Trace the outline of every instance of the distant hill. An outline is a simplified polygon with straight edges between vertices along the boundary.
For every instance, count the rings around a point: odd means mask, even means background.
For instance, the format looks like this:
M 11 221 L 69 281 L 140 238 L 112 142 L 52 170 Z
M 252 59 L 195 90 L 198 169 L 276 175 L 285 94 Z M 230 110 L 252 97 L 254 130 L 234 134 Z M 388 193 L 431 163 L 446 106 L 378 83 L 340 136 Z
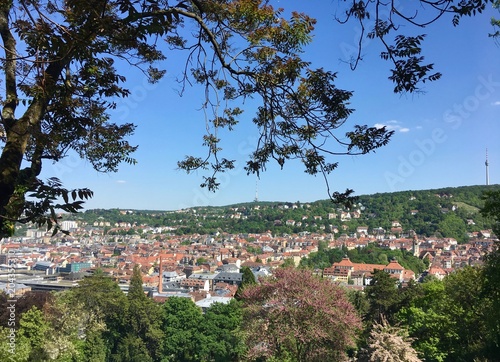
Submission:
M 451 237 L 463 242 L 467 239 L 467 234 L 491 228 L 491 221 L 484 219 L 479 212 L 483 204 L 483 193 L 487 190 L 499 190 L 500 185 L 469 186 L 375 194 L 359 196 L 356 204 L 349 210 L 326 199 L 308 203 L 292 202 L 251 202 L 219 207 L 198 207 L 175 211 L 162 211 L 103 209 L 89 210 L 75 216 L 91 225 L 98 221 L 106 221 L 110 223 L 109 229 L 120 223 L 129 223 L 137 228 L 152 227 L 169 227 L 177 229 L 172 233 L 183 234 L 197 233 L 206 234 L 217 232 L 240 233 L 259 233 L 270 231 L 276 234 L 308 232 L 331 232 L 336 230 L 340 233 L 354 234 L 359 226 L 366 226 L 371 233 L 376 229 L 388 232 L 399 223 L 403 234 L 413 230 L 417 235 Z

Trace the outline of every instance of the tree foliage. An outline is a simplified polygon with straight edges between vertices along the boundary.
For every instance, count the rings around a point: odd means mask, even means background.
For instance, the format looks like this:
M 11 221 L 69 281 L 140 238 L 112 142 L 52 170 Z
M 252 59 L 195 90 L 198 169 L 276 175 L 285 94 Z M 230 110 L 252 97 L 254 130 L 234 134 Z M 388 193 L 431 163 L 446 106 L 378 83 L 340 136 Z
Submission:
M 126 319 L 128 311 L 129 302 L 125 295 L 116 282 L 106 275 L 99 269 L 91 277 L 87 277 L 80 282 L 78 287 L 72 289 L 70 296 L 70 304 L 81 303 L 84 309 L 88 311 L 98 319 L 103 322 L 106 327 L 101 333 L 91 335 L 91 339 L 102 339 L 107 360 L 117 351 L 119 340 L 126 333 L 127 327 L 127 323 Z M 95 341 L 96 345 L 102 343 L 99 341 Z M 86 348 L 92 347 L 87 344 Z
M 375 273 L 374 282 L 364 292 L 350 291 L 347 295 L 344 289 L 303 269 L 277 268 L 273 276 L 261 280 L 260 284 L 249 283 L 242 293 L 242 302 L 232 301 L 228 304 L 216 303 L 202 312 L 190 298 L 171 297 L 162 306 L 156 305 L 143 293 L 140 275 L 136 268 L 128 297 L 119 289 L 117 284 L 99 273 L 81 282 L 82 286 L 69 291 L 55 293 L 38 308 L 34 305 L 29 309 L 21 308 L 16 323 L 16 347 L 13 355 L 9 343 L 9 325 L 0 327 L 0 356 L 1 360 L 30 361 L 232 361 L 256 360 L 277 361 L 309 361 L 342 360 L 346 351 L 353 354 L 357 350 L 357 361 L 416 361 L 415 351 L 427 361 L 452 361 L 495 360 L 498 355 L 498 301 L 494 293 L 490 294 L 491 281 L 482 267 L 466 267 L 449 275 L 442 281 L 432 279 L 421 284 L 397 288 L 392 278 L 386 272 Z M 361 315 L 366 328 L 361 335 Z
M 206 112 L 207 133 L 201 142 L 208 148 L 206 157 L 189 156 L 178 165 L 189 172 L 204 168 L 207 172 L 202 185 L 214 190 L 218 187 L 216 174 L 234 168 L 234 161 L 223 156 L 218 132 L 222 129 L 233 129 L 244 111 L 234 104 L 251 96 L 260 103 L 253 120 L 261 136 L 246 165 L 247 172 L 259 174 L 272 159 L 282 166 L 288 159 L 302 159 L 306 173 L 326 175 L 337 167 L 337 161 L 329 160 L 337 154 L 364 154 L 386 144 L 393 133 L 385 129 L 358 125 L 345 134 L 346 141 L 339 141 L 340 151 L 325 147 L 325 141 L 344 123 L 352 111 L 347 105 L 352 92 L 339 89 L 334 84 L 336 73 L 314 68 L 300 56 L 303 47 L 311 41 L 315 20 L 304 14 L 292 12 L 288 21 L 282 9 L 275 9 L 266 2 L 244 0 L 222 1 L 181 1 L 173 5 L 164 0 L 131 1 L 125 0 L 62 1 L 58 0 L 34 1 L 17 0 L 2 3 L 0 10 L 0 31 L 4 52 L 1 68 L 5 78 L 2 100 L 1 139 L 3 146 L 0 158 L 0 216 L 7 222 L 18 220 L 30 203 L 27 193 L 34 192 L 42 181 L 38 179 L 45 161 L 58 162 L 73 151 L 86 160 L 97 170 L 104 172 L 116 171 L 121 162 L 136 163 L 131 154 L 138 148 L 126 141 L 136 128 L 133 123 L 117 124 L 110 119 L 110 112 L 116 105 L 115 100 L 131 94 L 126 85 L 126 75 L 117 70 L 125 63 L 145 73 L 151 82 L 157 82 L 166 72 L 159 67 L 169 51 L 185 52 L 185 71 L 180 80 L 183 85 L 197 84 L 204 89 L 206 97 L 202 105 Z M 65 200 L 62 209 L 74 207 L 76 201 Z M 2 226 L 2 235 L 8 235 L 10 225 Z M 75 191 L 83 200 L 92 194 Z M 187 33 L 181 29 L 189 26 L 193 30 Z M 62 195 L 74 195 L 70 190 L 65 190 Z
M 491 20 L 491 24 L 493 27 L 493 32 L 490 34 L 489 35 L 494 38 L 495 38 L 496 42 L 500 36 L 500 20 L 497 18 L 492 18 Z M 494 0 L 493 3 L 493 7 L 496 9 L 500 9 L 500 1 L 496 0 Z
M 240 270 L 242 274 L 242 281 L 238 288 L 237 292 L 236 293 L 235 298 L 239 300 L 241 299 L 241 295 L 246 287 L 249 286 L 255 285 L 257 281 L 256 282 L 255 276 L 250 268 L 246 266 L 245 266 L 240 269 Z
M 19 325 L 19 320 L 23 314 L 34 307 L 35 307 L 39 310 L 43 310 L 46 303 L 52 301 L 53 295 L 48 293 L 36 291 L 30 291 L 25 293 L 21 296 L 16 299 L 16 310 L 15 317 L 14 321 L 15 325 Z M 10 317 L 9 302 L 9 296 L 2 291 L 0 294 L 0 326 L 7 327 L 9 322 Z
M 209 308 L 205 312 L 203 316 L 203 322 L 200 326 L 199 333 L 203 336 L 202 351 L 203 360 L 219 362 L 240 360 L 244 354 L 245 348 L 242 337 L 241 325 L 243 316 L 241 306 L 236 300 L 232 300 L 229 304 L 215 303 Z
M 41 310 L 33 306 L 34 307 L 24 312 L 21 317 L 19 323 L 14 324 L 19 328 L 0 327 L 0 335 L 2 338 L 0 341 L 0 356 L 1 360 L 19 361 L 42 360 L 45 355 L 43 349 L 43 345 L 45 341 L 45 334 L 49 328 L 49 326 L 45 319 Z
M 438 229 L 443 237 L 449 237 L 456 238 L 458 241 L 463 243 L 466 239 L 466 225 L 463 219 L 455 214 L 447 214 L 444 218 L 438 225 Z
M 368 315 L 370 320 L 380 324 L 385 320 L 392 319 L 393 314 L 394 314 L 400 300 L 400 294 L 398 288 L 398 281 L 390 276 L 390 274 L 382 270 L 374 270 L 372 279 L 369 286 L 368 285 L 365 292 L 370 304 Z
M 483 269 L 478 267 L 465 267 L 446 277 L 443 281 L 435 280 L 423 284 L 423 294 L 413 299 L 408 306 L 402 308 L 397 317 L 403 325 L 407 327 L 411 337 L 415 339 L 414 348 L 422 354 L 426 361 L 460 361 L 483 360 L 495 360 L 499 352 L 497 341 L 498 341 L 498 322 L 497 315 L 493 307 L 495 296 L 484 293 L 484 278 Z
M 469 0 L 465 1 L 447 0 L 441 0 L 419 1 L 402 6 L 399 2 L 393 1 L 387 2 L 350 0 L 347 4 L 343 14 L 336 17 L 338 22 L 343 23 L 350 21 L 358 22 L 361 30 L 358 43 L 358 47 L 349 60 L 352 69 L 356 68 L 363 59 L 363 45 L 367 39 L 376 39 L 380 41 L 384 49 L 380 54 L 381 58 L 392 63 L 391 74 L 388 78 L 395 84 L 393 92 L 417 92 L 421 90 L 421 84 L 440 79 L 441 73 L 434 70 L 434 64 L 426 62 L 421 50 L 426 34 L 421 33 L 416 35 L 400 34 L 402 28 L 415 27 L 419 31 L 443 17 L 448 17 L 454 26 L 458 25 L 462 17 L 473 16 L 483 11 L 489 3 L 494 3 L 494 0 Z
M 202 336 L 199 332 L 199 327 L 203 318 L 201 310 L 189 298 L 175 297 L 171 297 L 165 303 L 163 307 L 164 352 L 166 361 L 196 361 L 200 359 L 199 356 Z
M 353 305 L 349 301 L 344 290 L 329 281 L 314 276 L 310 271 L 291 268 L 281 268 L 276 270 L 273 276 L 262 280 L 259 284 L 252 286 L 247 286 L 243 293 L 244 321 L 245 338 L 250 358 L 256 358 L 260 356 L 267 358 L 272 356 L 279 360 L 289 355 L 294 361 L 313 361 L 336 360 L 342 357 L 348 348 L 354 345 L 356 333 L 362 325 Z
M 493 231 L 496 235 L 500 235 L 500 190 L 492 190 L 484 193 L 483 197 L 484 201 L 484 205 L 481 210 L 481 213 L 487 217 L 493 220 L 494 224 L 493 227 Z
M 161 329 L 161 309 L 155 302 L 144 293 L 141 271 L 137 263 L 134 267 L 127 296 L 128 302 L 128 312 L 126 318 L 127 334 L 125 338 L 120 341 L 119 350 L 121 348 L 126 351 L 142 351 L 140 356 L 133 358 L 139 360 L 141 359 L 146 360 L 157 361 L 161 359 L 163 333 Z M 122 357 L 123 362 L 129 359 Z M 129 342 L 133 345 L 128 346 Z M 117 355 L 121 355 L 119 351 Z
M 484 268 L 484 276 L 482 280 L 483 292 L 483 296 L 491 302 L 487 320 L 489 333 L 488 337 L 492 346 L 500 346 L 500 246 L 497 240 L 492 253 L 486 257 Z M 494 223 L 493 230 L 496 236 L 500 235 L 500 191 L 491 191 L 484 194 L 485 204 L 481 212 L 487 217 L 493 220 Z M 496 348 L 492 348 L 492 353 L 498 352 Z
M 163 361 L 213 361 L 217 362 L 239 360 L 244 352 L 240 329 L 242 318 L 241 306 L 234 300 L 227 304 L 215 303 L 203 313 L 199 307 L 189 298 L 177 297 L 170 297 L 163 306 L 163 330 L 164 334 L 163 345 L 164 354 Z
M 43 309 L 38 309 L 35 305 L 30 309 L 23 312 L 20 316 L 19 322 L 9 328 L 0 327 L 0 335 L 11 336 L 0 341 L 0 356 L 2 360 L 27 361 L 87 361 L 89 356 L 98 357 L 96 348 L 93 348 L 93 352 L 88 354 L 90 345 L 86 343 L 89 335 L 97 335 L 104 330 L 104 325 L 88 310 L 81 304 L 73 302 L 68 292 L 55 293 L 45 304 Z M 101 361 L 105 350 L 101 345 Z M 93 359 L 94 362 L 100 359 Z

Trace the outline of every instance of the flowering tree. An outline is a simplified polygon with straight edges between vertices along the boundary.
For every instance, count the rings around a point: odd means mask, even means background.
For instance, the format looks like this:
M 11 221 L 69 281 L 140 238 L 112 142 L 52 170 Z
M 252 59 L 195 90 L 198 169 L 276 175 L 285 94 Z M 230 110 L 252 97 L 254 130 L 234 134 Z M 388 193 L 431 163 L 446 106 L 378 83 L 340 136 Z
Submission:
M 370 334 L 369 343 L 369 362 L 420 362 L 421 360 L 411 344 L 412 340 L 408 335 L 408 331 L 403 328 L 400 328 L 389 325 L 386 320 L 382 320 L 382 323 L 375 323 Z
M 266 357 L 273 357 L 279 360 L 289 357 L 296 361 L 318 361 L 337 360 L 343 356 L 347 348 L 354 345 L 356 333 L 361 326 L 361 321 L 352 304 L 348 301 L 345 291 L 340 287 L 326 280 L 318 278 L 309 271 L 291 268 L 277 269 L 274 275 L 263 280 L 259 284 L 247 287 L 243 292 L 242 298 L 244 305 L 244 328 L 249 358 Z

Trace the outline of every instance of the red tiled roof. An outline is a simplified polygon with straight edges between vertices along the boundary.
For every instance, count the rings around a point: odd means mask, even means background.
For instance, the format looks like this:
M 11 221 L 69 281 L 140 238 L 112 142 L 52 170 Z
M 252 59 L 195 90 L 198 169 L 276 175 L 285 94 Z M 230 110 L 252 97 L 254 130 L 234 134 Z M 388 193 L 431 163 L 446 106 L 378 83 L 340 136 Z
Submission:
M 404 270 L 404 268 L 395 260 L 391 260 L 390 263 L 383 269 L 389 269 Z
M 350 259 L 348 258 L 343 258 L 339 263 L 335 263 L 332 265 L 337 266 L 351 266 L 351 267 L 355 265 L 350 261 Z
M 370 264 L 356 263 L 358 264 L 354 264 L 354 270 L 357 271 L 365 271 L 372 272 L 375 270 L 383 270 L 385 267 L 385 265 L 379 264 Z

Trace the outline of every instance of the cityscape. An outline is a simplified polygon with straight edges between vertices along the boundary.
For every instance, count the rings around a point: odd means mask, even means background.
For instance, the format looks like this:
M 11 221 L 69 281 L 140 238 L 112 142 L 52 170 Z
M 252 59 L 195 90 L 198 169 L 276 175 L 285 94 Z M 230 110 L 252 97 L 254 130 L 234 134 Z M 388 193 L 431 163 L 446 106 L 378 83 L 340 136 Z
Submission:
M 352 263 L 346 255 L 339 261 L 322 269 L 315 269 L 315 273 L 347 287 L 361 290 L 371 283 L 371 276 L 376 269 L 385 270 L 401 284 L 419 280 L 423 273 L 442 279 L 457 269 L 482 264 L 485 256 L 493 251 L 497 236 L 489 229 L 467 232 L 467 242 L 450 237 L 418 235 L 415 231 L 402 226 L 399 220 L 392 220 L 387 228 L 349 225 L 362 223 L 372 211 L 360 204 L 352 210 L 332 206 L 319 209 L 310 203 L 260 203 L 256 202 L 211 210 L 200 208 L 163 212 L 149 212 L 129 210 L 113 210 L 113 219 L 126 217 L 130 220 L 144 218 L 144 214 L 161 220 L 166 215 L 172 215 L 169 226 L 141 224 L 136 222 L 107 220 L 102 216 L 94 216 L 94 223 L 72 220 L 70 215 L 60 222 L 61 229 L 70 232 L 57 234 L 41 229 L 23 229 L 24 235 L 2 240 L 0 251 L 0 264 L 3 270 L 14 269 L 17 275 L 16 293 L 21 294 L 30 290 L 60 290 L 78 285 L 78 281 L 98 267 L 119 283 L 126 293 L 135 265 L 139 265 L 143 277 L 145 292 L 150 292 L 155 300 L 172 296 L 183 296 L 203 305 L 232 299 L 242 281 L 241 267 L 250 267 L 258 280 L 259 276 L 270 275 L 274 269 L 287 264 L 299 267 L 302 261 L 322 247 L 343 250 L 364 249 L 371 245 L 390 251 L 403 251 L 425 262 L 426 270 L 413 270 L 402 267 L 396 259 L 376 264 Z M 212 219 L 239 222 L 248 220 L 250 213 L 263 214 L 270 211 L 293 212 L 294 218 L 272 220 L 274 227 L 292 227 L 298 232 L 290 234 L 267 231 L 238 233 L 220 230 L 209 234 L 186 234 L 176 232 L 192 222 L 199 223 Z M 442 214 L 456 212 L 456 206 L 441 209 Z M 475 226 L 474 215 L 464 221 L 471 226 Z M 420 210 L 411 208 L 410 215 L 415 216 Z M 417 202 L 416 197 L 410 196 L 408 202 Z M 446 199 L 453 200 L 453 195 L 447 194 Z M 442 198 L 436 193 L 435 198 Z M 6 290 L 6 283 L 1 289 Z
M 500 0 L 349 1 L 211 0 L 0 0 L 0 361 L 28 362 L 498 362 L 500 358 L 500 119 Z

